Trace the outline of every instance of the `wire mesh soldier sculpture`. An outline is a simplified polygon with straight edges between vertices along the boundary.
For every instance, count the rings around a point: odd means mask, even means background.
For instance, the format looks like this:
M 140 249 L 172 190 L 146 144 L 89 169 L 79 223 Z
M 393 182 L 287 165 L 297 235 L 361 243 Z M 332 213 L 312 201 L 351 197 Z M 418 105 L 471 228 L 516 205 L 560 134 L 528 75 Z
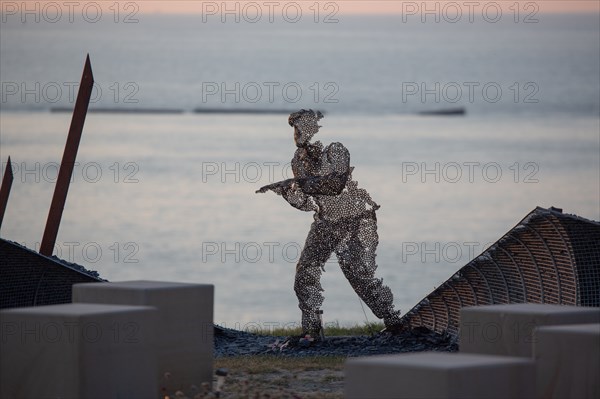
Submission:
M 303 110 L 289 115 L 288 123 L 294 128 L 294 138 L 297 148 L 291 163 L 294 178 L 264 186 L 255 192 L 262 193 L 270 190 L 282 196 L 292 206 L 303 211 L 315 211 L 314 220 L 297 264 L 294 287 L 302 314 L 303 333 L 318 337 L 322 332 L 320 309 L 324 299 L 320 279 L 325 263 L 332 253 L 336 253 L 341 269 L 355 291 L 378 318 L 383 319 L 387 328 L 393 331 L 400 322 L 400 311 L 394 310 L 392 291 L 373 275 L 377 267 L 375 260 L 378 238 L 375 212 L 379 207 L 365 190 L 358 187 L 357 182 L 353 181 L 349 151 L 338 141 L 324 147 L 320 141 L 309 142 L 319 130 L 318 122 L 323 116 L 319 111 Z

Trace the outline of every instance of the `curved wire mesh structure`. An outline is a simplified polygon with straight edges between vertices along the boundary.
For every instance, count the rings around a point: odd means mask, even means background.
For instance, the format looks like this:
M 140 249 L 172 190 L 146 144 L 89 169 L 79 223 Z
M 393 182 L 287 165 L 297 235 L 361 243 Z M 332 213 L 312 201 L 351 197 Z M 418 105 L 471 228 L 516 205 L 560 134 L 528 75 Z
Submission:
M 458 335 L 460 307 L 467 306 L 518 303 L 542 303 L 587 306 L 600 306 L 600 223 L 571 215 L 563 214 L 561 209 L 554 208 L 546 209 L 537 207 L 501 238 L 481 254 L 468 263 L 403 316 L 402 323 L 411 328 L 422 326 L 438 332 L 445 332 L 454 336 Z

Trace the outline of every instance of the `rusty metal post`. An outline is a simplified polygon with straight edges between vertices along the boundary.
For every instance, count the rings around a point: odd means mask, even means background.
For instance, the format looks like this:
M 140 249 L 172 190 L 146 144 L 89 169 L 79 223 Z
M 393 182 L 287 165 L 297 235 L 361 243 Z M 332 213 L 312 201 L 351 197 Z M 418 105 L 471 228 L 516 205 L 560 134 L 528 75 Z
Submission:
M 53 252 L 64 207 L 79 145 L 94 82 L 91 66 L 88 53 L 86 60 L 74 109 L 67 140 L 48 216 L 40 248 L 41 255 L 51 256 Z
M 3 177 L 2 183 L 0 186 L 0 229 L 2 224 L 3 219 L 7 205 L 10 192 L 12 186 L 13 178 L 13 174 L 10 156 L 9 156 L 6 168 Z

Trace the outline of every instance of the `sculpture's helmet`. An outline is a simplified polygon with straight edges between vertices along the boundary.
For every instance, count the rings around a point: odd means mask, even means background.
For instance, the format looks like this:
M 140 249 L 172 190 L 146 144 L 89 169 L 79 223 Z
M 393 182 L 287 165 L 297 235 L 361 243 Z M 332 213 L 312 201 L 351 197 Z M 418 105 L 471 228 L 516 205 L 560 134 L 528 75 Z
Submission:
M 317 122 L 324 116 L 320 111 L 306 110 L 302 109 L 300 111 L 290 114 L 288 121 L 289 125 L 295 128 L 295 140 L 298 145 L 302 145 L 308 143 L 319 130 L 320 127 Z

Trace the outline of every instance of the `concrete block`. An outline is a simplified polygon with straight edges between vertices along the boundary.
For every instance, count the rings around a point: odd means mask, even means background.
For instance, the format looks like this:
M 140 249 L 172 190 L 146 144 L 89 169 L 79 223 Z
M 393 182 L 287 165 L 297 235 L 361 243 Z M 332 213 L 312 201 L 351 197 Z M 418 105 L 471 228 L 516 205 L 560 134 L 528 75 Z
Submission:
M 157 330 L 158 372 L 160 379 L 167 372 L 171 373 L 170 385 L 185 391 L 193 384 L 200 386 L 202 382 L 212 382 L 214 348 L 213 337 L 213 307 L 214 285 L 147 281 L 130 281 L 110 283 L 91 283 L 77 284 L 73 286 L 73 302 L 100 303 L 152 306 L 157 308 L 159 322 Z
M 600 398 L 600 324 L 579 324 L 575 325 L 551 326 L 537 328 L 534 332 L 535 341 L 534 350 L 534 356 L 537 366 L 537 398 Z
M 476 398 L 480 399 L 497 398 L 533 398 L 535 393 L 535 362 L 531 359 L 473 354 L 434 352 L 376 356 L 350 359 L 345 364 L 345 397 L 350 399 L 381 398 L 407 399 L 424 398 Z
M 527 303 L 523 304 L 491 305 L 487 306 L 465 307 L 461 309 L 460 318 L 460 352 L 500 355 L 532 357 L 533 329 L 537 326 L 588 323 L 600 323 L 600 308 Z
M 85 304 L 63 304 L 34 307 L 0 310 L 0 398 L 61 398 L 65 399 L 146 398 L 157 397 L 159 392 L 155 341 L 155 332 L 157 321 L 157 311 L 150 307 Z

